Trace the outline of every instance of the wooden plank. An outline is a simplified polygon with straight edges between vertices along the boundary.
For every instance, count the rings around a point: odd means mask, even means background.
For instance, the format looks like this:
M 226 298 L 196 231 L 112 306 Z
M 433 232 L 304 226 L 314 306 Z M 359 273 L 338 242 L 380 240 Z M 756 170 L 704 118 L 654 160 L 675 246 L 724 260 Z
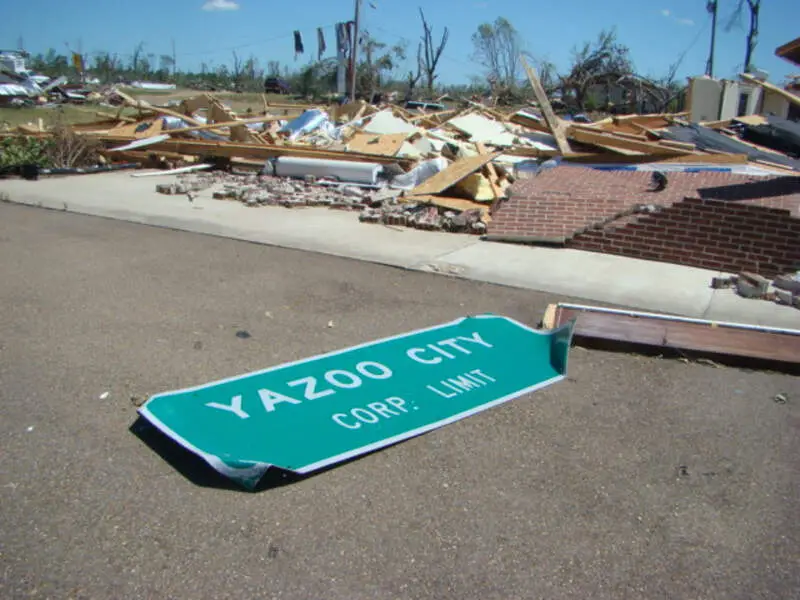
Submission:
M 609 146 L 598 144 L 593 144 L 598 148 L 611 152 L 627 156 L 643 156 L 646 154 L 640 151 L 630 150 L 624 148 Z
M 528 64 L 524 57 L 521 56 L 520 59 L 525 69 L 532 87 L 544 119 L 553 135 L 556 141 L 558 148 L 562 155 L 570 153 L 572 151 L 566 136 L 566 126 L 555 114 L 544 89 L 534 70 Z
M 374 134 L 363 132 L 358 132 L 347 143 L 348 150 L 352 151 L 392 156 L 396 155 L 405 140 L 409 137 L 409 133 L 387 134 Z
M 783 97 L 796 106 L 800 106 L 800 97 L 771 83 L 766 81 L 762 81 L 755 77 L 749 74 L 744 73 L 739 76 L 746 81 L 756 84 L 765 89 L 775 93 Z
M 397 163 L 408 167 L 413 164 L 414 160 L 363 153 L 334 151 L 309 146 L 305 147 L 220 142 L 205 140 L 167 139 L 153 144 L 147 148 L 152 152 L 157 152 L 163 150 L 196 156 L 234 157 L 265 160 L 269 158 L 284 156 L 293 156 L 339 160 L 348 160 L 360 162 L 373 162 L 381 164 L 393 164 Z M 97 137 L 107 143 L 115 144 L 130 141 L 130 138 L 110 135 L 102 135 Z
M 510 122 L 537 131 L 550 134 L 550 130 L 545 124 L 525 115 L 521 115 L 515 112 L 509 119 Z
M 734 121 L 755 126 L 768 124 L 768 120 L 765 116 L 761 115 L 753 114 L 755 115 L 748 115 L 734 118 L 726 121 L 722 121 L 721 123 L 725 123 L 723 127 L 727 128 L 733 120 Z M 701 125 L 710 126 L 705 123 L 701 123 Z
M 165 131 L 165 133 L 174 134 L 186 133 L 196 131 L 201 131 L 213 129 L 219 129 L 242 125 L 263 123 L 283 120 L 284 117 L 270 115 L 238 120 L 229 121 L 225 122 L 213 123 L 185 128 Z
M 733 324 L 722 323 L 632 311 L 615 311 L 598 307 L 586 307 L 576 308 L 569 305 L 559 305 L 552 323 L 555 327 L 577 318 L 574 335 L 579 337 L 628 343 L 721 355 L 759 359 L 800 365 L 800 331 L 784 330 L 754 326 L 737 327 Z
M 499 200 L 503 194 L 503 193 L 498 184 L 499 177 L 493 163 L 490 162 L 486 164 L 485 168 L 487 172 L 487 178 L 491 187 L 495 202 Z M 475 145 L 479 155 L 487 154 L 487 150 L 482 142 L 476 142 Z
M 665 146 L 658 143 L 633 140 L 627 138 L 616 136 L 610 133 L 592 130 L 585 128 L 572 126 L 569 130 L 569 134 L 572 139 L 585 143 L 605 146 L 609 146 L 642 152 L 646 154 L 657 155 L 675 156 L 682 154 L 688 154 L 688 152 Z
M 490 210 L 488 204 L 476 202 L 467 199 L 430 195 L 424 195 L 422 196 L 404 197 L 399 199 L 400 202 L 419 203 L 429 203 L 444 208 L 461 211 L 474 210 L 480 210 L 482 220 L 487 223 L 491 222 Z
M 480 169 L 499 155 L 499 153 L 481 154 L 474 156 L 462 158 L 454 162 L 441 172 L 437 173 L 410 191 L 409 195 L 427 195 L 440 193 L 463 179 L 472 173 Z

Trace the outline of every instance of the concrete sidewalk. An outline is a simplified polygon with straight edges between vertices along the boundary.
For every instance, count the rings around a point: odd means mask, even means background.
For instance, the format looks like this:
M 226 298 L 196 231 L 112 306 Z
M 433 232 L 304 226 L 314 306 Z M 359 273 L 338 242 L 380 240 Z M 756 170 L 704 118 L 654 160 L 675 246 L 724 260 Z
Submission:
M 709 283 L 718 272 L 701 269 L 574 250 L 511 245 L 480 241 L 477 237 L 359 223 L 356 213 L 319 208 L 248 207 L 233 201 L 212 200 L 210 190 L 202 191 L 192 204 L 185 195 L 171 196 L 154 193 L 156 183 L 172 182 L 173 177 L 135 178 L 128 172 L 41 179 L 35 182 L 16 180 L 0 181 L 0 192 L 16 203 L 196 232 L 380 263 L 415 270 L 442 273 L 475 280 L 583 298 L 589 301 L 708 319 L 800 329 L 800 310 L 764 301 L 742 299 L 729 290 L 711 290 Z

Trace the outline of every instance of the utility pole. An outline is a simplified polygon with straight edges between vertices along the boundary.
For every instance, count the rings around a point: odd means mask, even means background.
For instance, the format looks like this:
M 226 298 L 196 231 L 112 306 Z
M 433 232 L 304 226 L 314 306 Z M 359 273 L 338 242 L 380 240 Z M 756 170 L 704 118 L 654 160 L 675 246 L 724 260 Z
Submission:
M 173 71 L 172 75 L 174 80 L 176 76 L 177 69 L 176 56 L 176 49 L 174 37 L 171 41 L 172 53 L 172 63 Z
M 353 38 L 352 42 L 351 63 L 351 82 L 350 98 L 351 102 L 355 101 L 356 91 L 358 48 L 360 17 L 360 12 L 361 0 L 355 0 Z
M 715 39 L 717 22 L 718 4 L 718 0 L 709 0 L 707 4 L 707 9 L 712 15 L 711 39 L 709 56 L 706 67 L 706 75 L 713 78 L 713 68 L 715 45 Z

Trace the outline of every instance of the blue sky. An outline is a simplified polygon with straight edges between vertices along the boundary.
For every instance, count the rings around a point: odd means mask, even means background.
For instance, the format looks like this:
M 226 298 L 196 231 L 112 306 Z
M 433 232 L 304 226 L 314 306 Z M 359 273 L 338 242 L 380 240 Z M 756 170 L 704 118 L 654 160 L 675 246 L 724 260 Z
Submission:
M 334 47 L 333 24 L 352 18 L 353 0 L 142 0 L 127 2 L 103 0 L 59 1 L 51 0 L 0 0 L 1 15 L 12 16 L 0 22 L 0 48 L 15 48 L 20 37 L 30 52 L 45 52 L 51 46 L 64 53 L 68 45 L 88 53 L 105 50 L 128 56 L 140 41 L 145 43 L 145 52 L 157 55 L 171 53 L 171 40 L 175 41 L 179 68 L 231 63 L 233 48 L 242 56 L 255 55 L 264 67 L 268 60 L 278 60 L 292 68 L 300 66 L 316 54 L 316 27 L 324 27 L 329 50 Z M 470 76 L 483 74 L 472 58 L 471 36 L 479 24 L 504 15 L 519 30 L 528 51 L 566 69 L 572 47 L 595 37 L 602 28 L 616 27 L 620 41 L 630 46 L 638 73 L 660 77 L 677 58 L 684 54 L 679 76 L 703 73 L 709 45 L 710 21 L 705 0 L 471 0 L 419 0 L 415 2 L 392 0 L 364 0 L 364 25 L 374 37 L 392 44 L 405 38 L 415 50 L 421 29 L 417 7 L 421 5 L 437 36 L 446 24 L 450 29 L 450 40 L 441 62 L 440 79 L 446 83 L 468 82 Z M 800 35 L 800 0 L 765 0 L 761 10 L 759 43 L 755 55 L 755 65 L 769 71 L 771 80 L 781 82 L 784 76 L 800 69 L 774 56 L 774 48 Z M 731 78 L 741 70 L 744 56 L 746 17 L 741 26 L 726 33 L 724 25 L 738 0 L 719 0 L 720 14 L 714 75 Z M 291 32 L 297 28 L 303 35 L 307 53 L 294 60 Z

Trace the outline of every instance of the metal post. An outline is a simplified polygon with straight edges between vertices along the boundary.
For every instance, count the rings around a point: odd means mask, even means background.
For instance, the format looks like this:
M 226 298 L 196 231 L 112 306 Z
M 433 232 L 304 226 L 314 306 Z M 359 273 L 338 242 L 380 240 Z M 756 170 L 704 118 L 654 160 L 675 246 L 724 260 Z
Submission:
M 360 10 L 361 0 L 355 0 L 354 29 L 353 34 L 351 58 L 351 81 L 350 100 L 355 102 L 356 90 L 357 67 L 358 53 L 358 43 L 360 19 Z

